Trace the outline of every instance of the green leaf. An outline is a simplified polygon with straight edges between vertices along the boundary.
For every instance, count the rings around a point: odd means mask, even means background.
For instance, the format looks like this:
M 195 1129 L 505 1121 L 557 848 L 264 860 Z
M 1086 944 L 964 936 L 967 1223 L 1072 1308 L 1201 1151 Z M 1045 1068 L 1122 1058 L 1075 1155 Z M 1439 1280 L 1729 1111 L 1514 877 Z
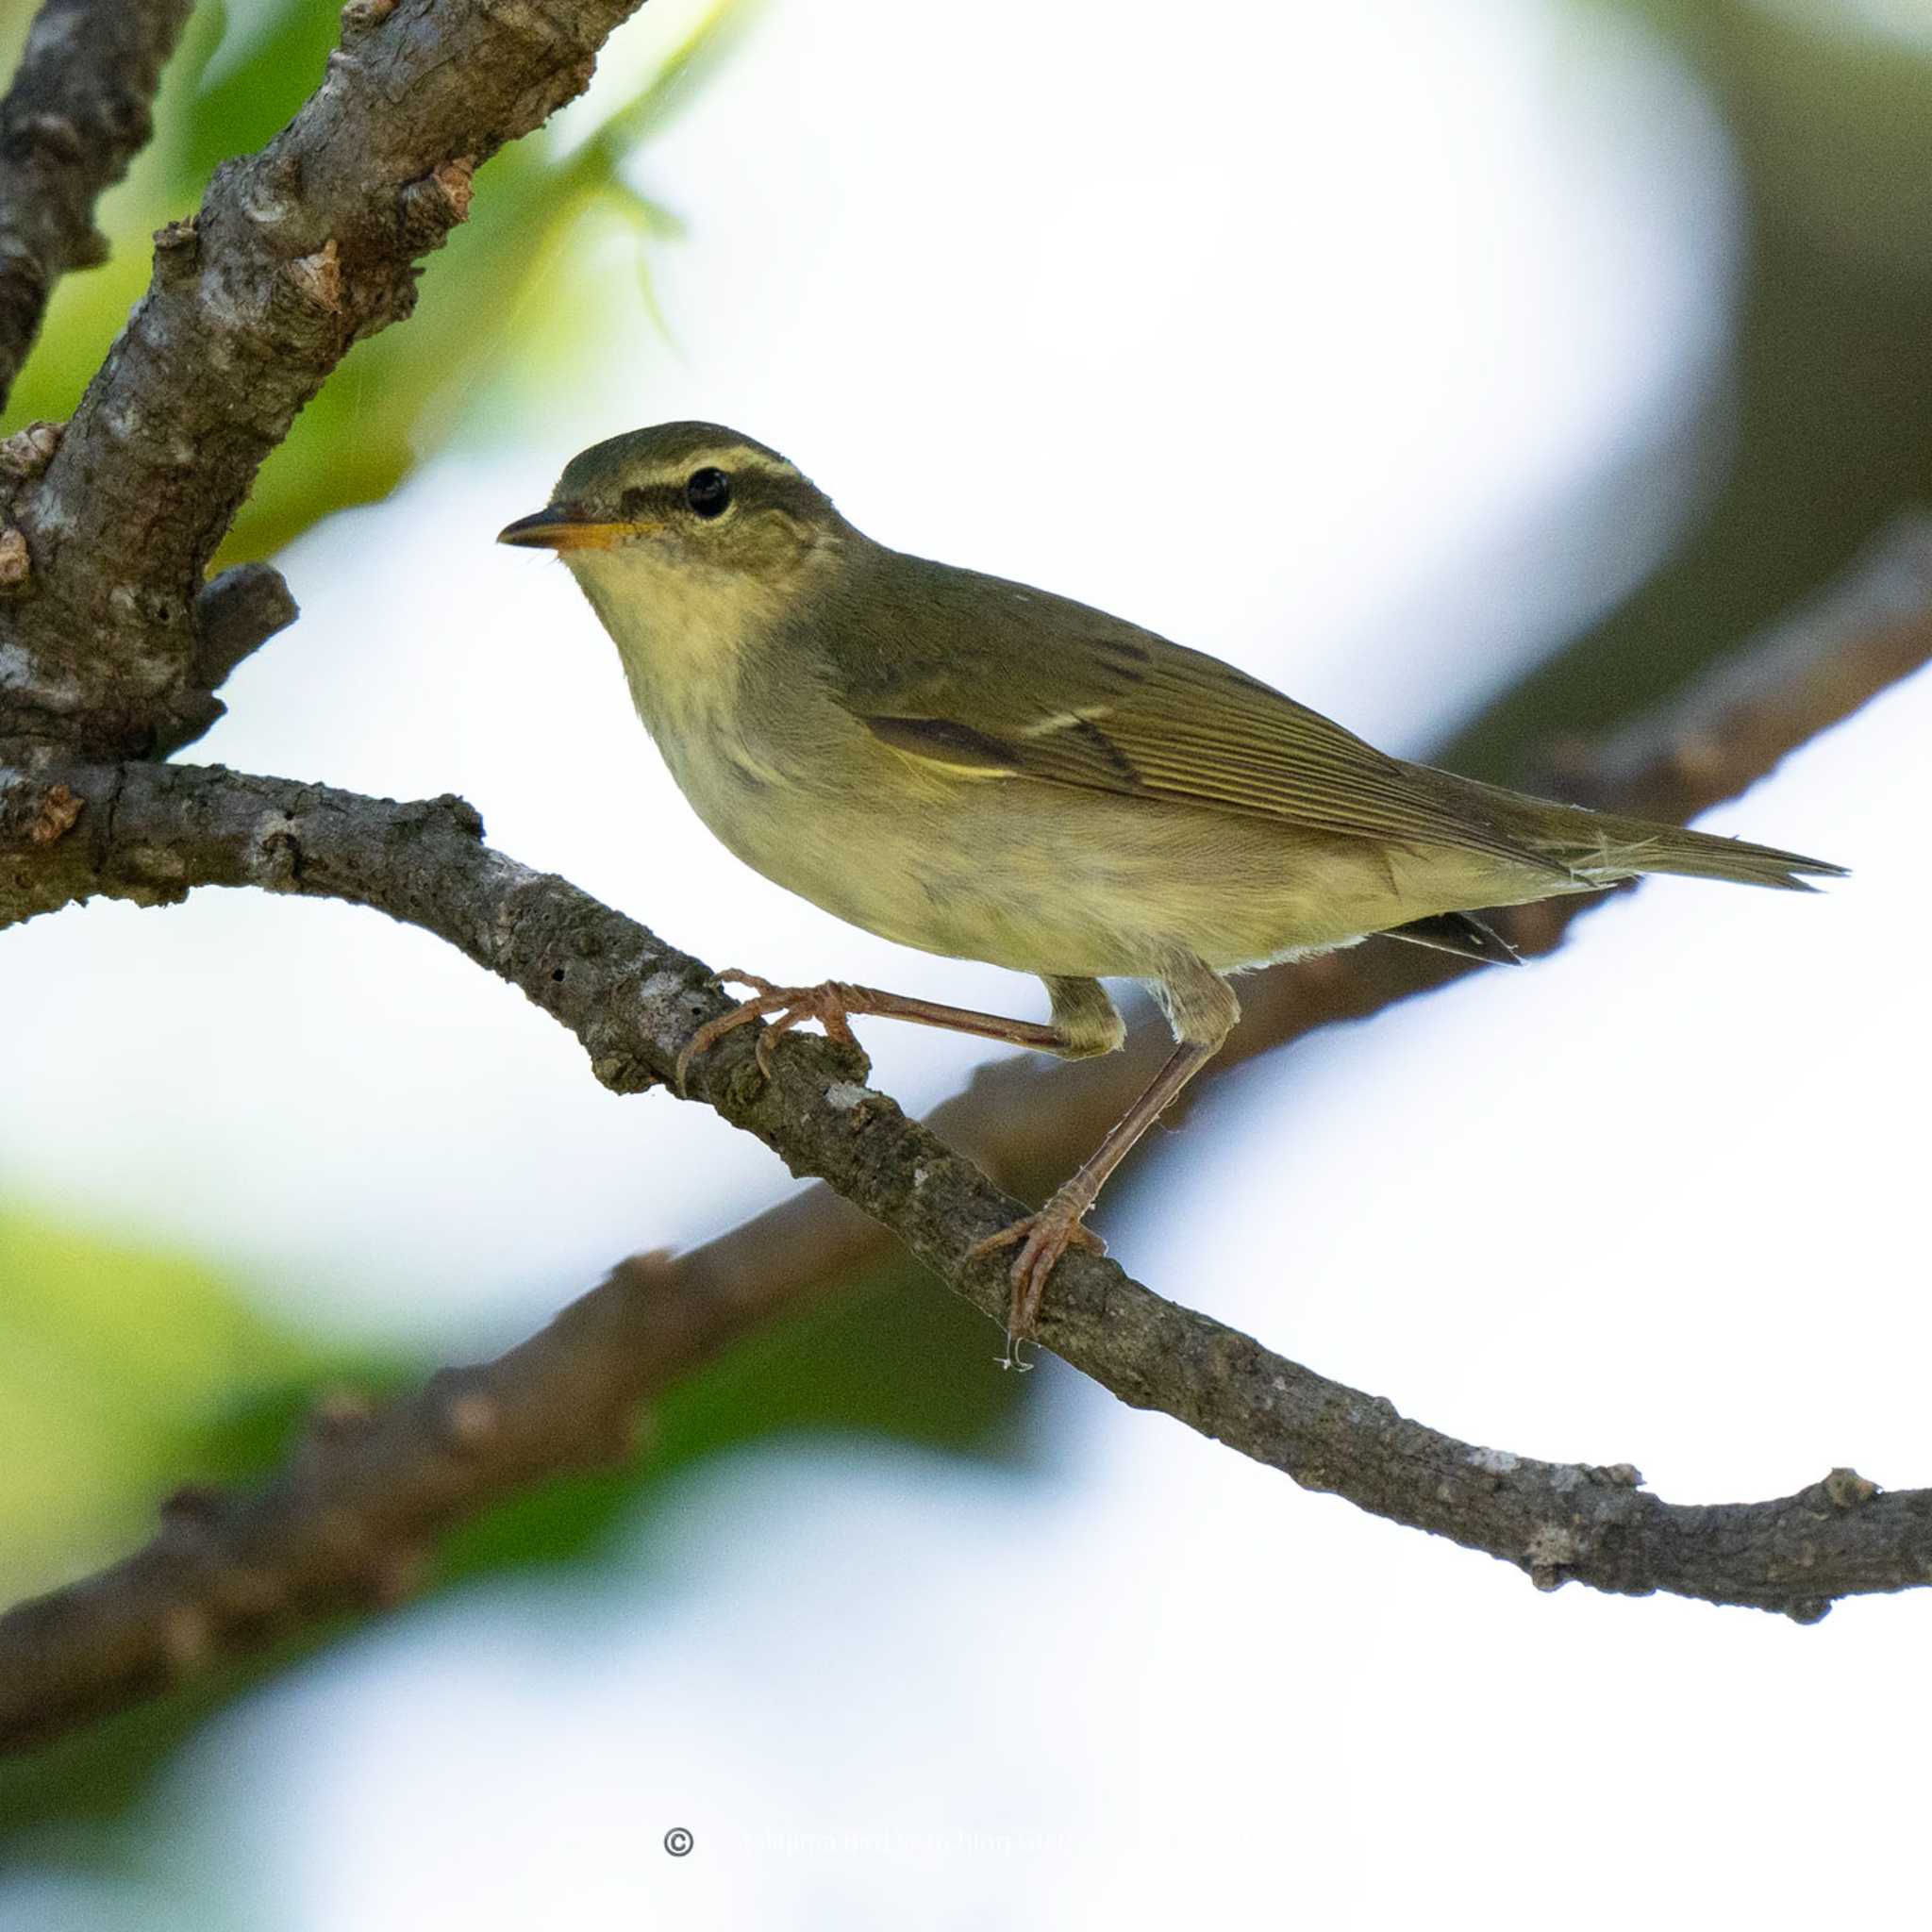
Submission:
M 182 1479 L 209 1475 L 208 1456 L 240 1401 L 259 1405 L 275 1390 L 320 1374 L 325 1357 L 313 1345 L 254 1309 L 218 1273 L 192 1259 L 58 1225 L 17 1208 L 0 1208 L 0 1596 L 11 1599 L 92 1567 L 145 1535 L 157 1501 Z

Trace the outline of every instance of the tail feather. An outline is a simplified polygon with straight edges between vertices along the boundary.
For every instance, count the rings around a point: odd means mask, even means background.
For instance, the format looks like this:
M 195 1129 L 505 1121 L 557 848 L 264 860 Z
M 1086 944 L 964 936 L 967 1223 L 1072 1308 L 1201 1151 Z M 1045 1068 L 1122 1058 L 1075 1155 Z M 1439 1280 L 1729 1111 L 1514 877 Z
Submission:
M 1845 876 L 1845 867 L 1781 849 L 1744 841 L 1577 809 L 1573 823 L 1551 828 L 1548 843 L 1553 855 L 1585 875 L 1606 883 L 1641 874 L 1661 874 L 1734 882 L 1790 891 L 1812 891 L 1807 878 Z
M 1576 890 L 1606 886 L 1644 874 L 1665 874 L 1741 883 L 1790 891 L 1811 891 L 1807 878 L 1845 876 L 1845 867 L 1778 848 L 1550 801 L 1426 767 L 1410 767 L 1437 786 L 1440 793 L 1494 838 L 1506 839 L 1572 875 Z

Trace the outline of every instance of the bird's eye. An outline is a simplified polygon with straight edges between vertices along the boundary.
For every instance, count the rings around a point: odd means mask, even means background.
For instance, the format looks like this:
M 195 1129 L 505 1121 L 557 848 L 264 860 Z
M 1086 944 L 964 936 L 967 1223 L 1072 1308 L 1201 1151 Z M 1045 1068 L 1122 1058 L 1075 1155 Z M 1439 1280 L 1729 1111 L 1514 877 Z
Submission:
M 650 500 L 650 493 L 645 488 L 634 486 L 625 490 L 619 500 L 620 512 L 625 518 L 635 521 L 641 518 Z
M 714 467 L 698 469 L 690 476 L 685 487 L 686 499 L 692 511 L 700 517 L 713 519 L 723 514 L 731 502 L 731 484 L 726 473 Z

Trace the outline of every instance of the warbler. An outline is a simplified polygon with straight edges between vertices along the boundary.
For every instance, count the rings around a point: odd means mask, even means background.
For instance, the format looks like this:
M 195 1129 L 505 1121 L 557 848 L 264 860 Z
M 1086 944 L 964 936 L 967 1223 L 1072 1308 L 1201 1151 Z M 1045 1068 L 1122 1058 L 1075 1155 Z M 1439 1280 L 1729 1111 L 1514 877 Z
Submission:
M 808 1017 L 848 1042 L 851 1015 L 885 1014 L 1077 1058 L 1118 1049 L 1125 1030 L 1102 979 L 1142 980 L 1164 1006 L 1176 1045 L 1153 1082 L 1044 1208 L 979 1246 L 1011 1245 L 1009 1337 L 1031 1333 L 1051 1270 L 1071 1244 L 1101 1245 L 1083 1222 L 1109 1174 L 1224 1041 L 1240 1011 L 1229 974 L 1341 947 L 1378 934 L 1494 962 L 1515 955 L 1474 913 L 1663 873 L 1790 889 L 1844 869 L 1786 851 L 1548 801 L 1393 758 L 1229 664 L 1062 596 L 889 549 L 857 530 L 797 467 L 765 444 L 716 424 L 678 421 L 614 437 L 573 458 L 545 508 L 505 527 L 498 541 L 558 552 L 616 644 L 638 713 L 699 818 L 746 864 L 847 922 L 908 946 L 1040 975 L 1051 999 L 1049 1023 L 1018 1021 L 839 981 L 793 988 L 734 973 L 756 995 L 698 1031 L 678 1072 L 733 1027 L 766 1015 L 760 1065 L 774 1035 Z

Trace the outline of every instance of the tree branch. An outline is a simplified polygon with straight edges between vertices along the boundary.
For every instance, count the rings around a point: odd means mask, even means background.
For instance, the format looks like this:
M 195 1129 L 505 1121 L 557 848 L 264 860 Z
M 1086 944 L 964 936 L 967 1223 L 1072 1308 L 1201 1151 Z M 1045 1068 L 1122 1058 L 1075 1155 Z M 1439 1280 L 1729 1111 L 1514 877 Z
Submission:
M 1549 781 L 1581 802 L 1606 807 L 1640 798 L 1657 815 L 1682 823 L 1740 793 L 1798 746 L 1852 714 L 1878 692 L 1913 673 L 1927 660 L 1926 629 L 1932 619 L 1932 513 L 1901 514 L 1873 540 L 1841 576 L 1766 630 L 1744 652 L 1712 665 L 1691 691 L 1657 711 L 1634 719 L 1606 741 L 1559 745 L 1551 761 Z
M 630 1263 L 537 1338 L 489 1368 L 459 1372 L 375 1417 L 324 1416 L 291 1466 L 260 1496 L 237 1503 L 197 1494 L 179 1500 L 150 1547 L 101 1575 L 0 1617 L 0 1741 L 39 1738 L 157 1688 L 193 1664 L 337 1608 L 395 1596 L 437 1531 L 525 1482 L 609 1455 L 626 1407 L 865 1256 L 853 1220 L 792 1205 L 691 1255 Z M 1774 1502 L 1695 1507 L 1647 1495 L 1634 1469 L 1552 1463 L 1457 1441 L 1150 1291 L 1108 1261 L 1081 1255 L 1062 1264 L 1041 1317 L 1044 1342 L 1132 1406 L 1159 1409 L 1302 1482 L 1517 1565 L 1543 1589 L 1573 1579 L 1624 1594 L 1663 1591 L 1816 1620 L 1840 1596 L 1932 1581 L 1932 1490 L 1884 1493 L 1848 1469 Z M 598 1079 L 623 1092 L 662 1081 L 695 1027 L 723 1006 L 700 964 L 555 875 L 536 874 L 483 845 L 476 814 L 454 797 L 406 805 L 223 770 L 137 765 L 15 776 L 0 792 L 0 924 L 98 891 L 157 904 L 202 884 L 247 885 L 373 906 L 441 937 L 523 991 L 584 1041 Z M 1932 538 L 1917 522 L 1891 533 L 1835 596 L 1617 741 L 1592 768 L 1618 800 L 1640 805 L 1679 784 L 1737 784 L 1932 657 Z M 693 1071 L 701 1098 L 880 1222 L 996 1323 L 1008 1295 L 1000 1260 L 970 1262 L 971 1244 L 1019 1211 L 974 1166 L 857 1078 L 857 1065 L 830 1041 L 790 1038 L 760 1082 L 749 1033 L 733 1036 Z M 1416 991 L 1417 972 L 1391 948 L 1382 966 L 1331 965 L 1295 1013 L 1295 1030 Z M 1750 759 L 1709 756 L 1711 718 L 1747 721 Z M 807 1241 L 808 1266 L 773 1265 L 774 1221 Z M 1868 592 L 1882 579 L 1895 593 L 1874 615 Z M 1306 968 L 1273 978 L 1307 986 Z
M 76 1586 L 20 1606 L 0 1619 L 0 1751 L 44 1740 L 95 1715 L 154 1694 L 216 1660 L 331 1614 L 394 1604 L 420 1581 L 431 1540 L 494 1502 L 556 1474 L 623 1463 L 636 1448 L 636 1405 L 701 1363 L 768 1312 L 705 1271 L 654 1255 L 629 1259 L 532 1338 L 490 1363 L 439 1373 L 419 1392 L 377 1410 L 348 1395 L 324 1401 L 287 1464 L 261 1491 L 240 1498 L 191 1486 L 163 1504 L 159 1530 L 143 1549 Z
M 197 216 L 159 231 L 151 286 L 56 444 L 14 459 L 8 524 L 23 550 L 12 599 L 0 609 L 0 663 L 8 673 L 8 735 L 96 757 L 141 755 L 188 742 L 220 712 L 196 679 L 195 605 L 203 573 L 263 460 L 351 345 L 410 312 L 419 260 L 467 216 L 475 170 L 506 142 L 530 131 L 588 84 L 602 42 L 642 0 L 577 0 L 563 8 L 509 0 L 354 0 L 322 85 L 285 130 L 258 153 L 217 169 Z
M 162 69 L 191 11 L 191 0 L 47 0 L 34 20 L 15 78 L 0 107 L 0 409 L 37 336 L 53 289 L 62 274 L 104 262 L 108 245 L 92 222 L 99 195 L 124 176 L 131 160 L 152 135 L 150 108 Z

